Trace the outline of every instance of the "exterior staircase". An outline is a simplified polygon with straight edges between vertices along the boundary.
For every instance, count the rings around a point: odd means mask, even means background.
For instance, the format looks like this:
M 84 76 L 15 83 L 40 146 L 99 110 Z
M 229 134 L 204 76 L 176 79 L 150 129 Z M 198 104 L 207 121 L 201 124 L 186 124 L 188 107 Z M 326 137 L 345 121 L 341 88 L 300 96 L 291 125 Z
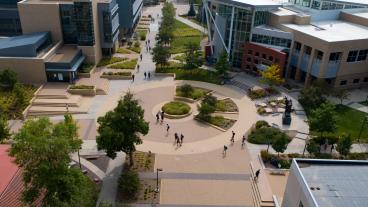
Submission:
M 261 170 L 258 180 L 255 180 L 255 172 L 260 168 L 255 168 L 251 162 L 250 166 L 251 172 L 251 176 L 250 181 L 252 189 L 252 194 L 254 207 L 277 207 L 273 198 L 272 192 L 270 188 L 267 183 L 264 182 L 267 178 Z

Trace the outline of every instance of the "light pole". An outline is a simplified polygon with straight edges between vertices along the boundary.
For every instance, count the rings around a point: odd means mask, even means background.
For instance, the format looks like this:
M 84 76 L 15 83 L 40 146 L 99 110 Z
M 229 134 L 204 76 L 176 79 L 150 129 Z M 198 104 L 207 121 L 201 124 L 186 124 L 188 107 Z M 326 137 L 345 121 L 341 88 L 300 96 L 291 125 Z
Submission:
M 161 168 L 157 168 L 156 171 L 157 175 L 156 173 L 157 177 L 156 178 L 157 183 L 156 181 L 156 187 L 155 192 L 158 193 L 160 192 L 159 185 L 159 172 L 164 170 Z
M 79 164 L 80 169 L 82 169 L 80 158 L 80 153 L 79 152 L 81 151 L 78 151 L 82 148 L 79 148 L 77 152 L 78 156 Z
M 360 142 L 360 138 L 364 127 L 366 120 L 367 122 L 368 116 L 365 116 L 363 120 L 363 122 L 361 126 L 358 138 L 358 142 Z

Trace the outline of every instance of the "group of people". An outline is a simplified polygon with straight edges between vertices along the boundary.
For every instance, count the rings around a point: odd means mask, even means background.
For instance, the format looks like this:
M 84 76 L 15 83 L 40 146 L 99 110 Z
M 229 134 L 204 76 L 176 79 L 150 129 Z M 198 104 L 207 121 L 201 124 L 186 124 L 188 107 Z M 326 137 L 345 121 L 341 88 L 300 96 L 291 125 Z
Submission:
M 176 131 L 174 135 L 175 139 L 174 144 L 176 144 L 177 147 L 182 146 L 184 138 L 184 136 L 181 132 L 180 137 L 179 135 Z
M 234 145 L 235 141 L 235 133 L 233 130 L 232 133 L 230 140 L 230 144 L 233 145 Z M 246 139 L 246 135 L 243 135 L 241 142 L 241 144 L 242 150 L 244 148 Z M 225 145 L 224 144 L 223 153 L 224 158 L 226 155 L 226 154 L 228 147 Z
M 146 49 L 147 52 L 150 52 L 151 50 L 150 40 L 148 38 L 148 41 L 145 41 Z
M 161 118 L 161 125 L 163 123 L 164 119 L 164 111 L 159 111 L 158 113 L 157 111 L 156 118 L 156 123 L 159 123 Z M 168 129 L 167 127 L 167 133 L 169 129 L 170 128 L 168 124 L 167 125 Z

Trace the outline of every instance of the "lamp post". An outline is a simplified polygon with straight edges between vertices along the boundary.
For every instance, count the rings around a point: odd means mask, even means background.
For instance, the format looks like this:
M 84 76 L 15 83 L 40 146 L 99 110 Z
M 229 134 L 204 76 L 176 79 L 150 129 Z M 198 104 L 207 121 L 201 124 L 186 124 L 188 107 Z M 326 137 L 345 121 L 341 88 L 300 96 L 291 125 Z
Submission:
M 358 142 L 360 142 L 360 138 L 364 127 L 366 120 L 367 122 L 368 116 L 365 116 L 363 120 L 363 122 L 361 126 L 358 138 Z
M 82 169 L 80 158 L 80 153 L 79 152 L 81 151 L 78 151 L 82 148 L 79 148 L 77 152 L 78 156 L 79 164 L 80 169 Z
M 159 172 L 164 170 L 161 168 L 157 168 L 156 171 L 157 174 L 155 175 L 157 175 L 156 180 L 156 187 L 155 192 L 158 193 L 159 193 L 160 189 L 159 188 Z

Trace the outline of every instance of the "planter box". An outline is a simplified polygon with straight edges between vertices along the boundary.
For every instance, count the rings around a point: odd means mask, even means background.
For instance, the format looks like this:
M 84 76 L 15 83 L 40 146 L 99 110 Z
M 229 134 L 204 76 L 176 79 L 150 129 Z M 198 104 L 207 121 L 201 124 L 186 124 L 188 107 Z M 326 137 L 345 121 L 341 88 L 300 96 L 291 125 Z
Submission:
M 89 72 L 89 73 L 78 72 L 78 74 L 77 72 L 78 77 L 83 78 L 90 78 L 91 77 L 91 73 L 95 70 L 96 66 L 94 66 Z
M 227 130 L 212 124 L 208 122 L 207 122 L 195 117 L 194 119 L 209 126 L 210 126 L 223 132 L 226 132 Z
M 80 95 L 85 96 L 95 96 L 96 94 L 96 88 L 97 87 L 93 86 L 93 89 L 72 89 L 71 90 L 70 85 L 67 90 L 70 94 Z
M 133 78 L 130 76 L 114 75 L 101 75 L 100 78 L 103 78 L 111 80 L 130 80 Z

